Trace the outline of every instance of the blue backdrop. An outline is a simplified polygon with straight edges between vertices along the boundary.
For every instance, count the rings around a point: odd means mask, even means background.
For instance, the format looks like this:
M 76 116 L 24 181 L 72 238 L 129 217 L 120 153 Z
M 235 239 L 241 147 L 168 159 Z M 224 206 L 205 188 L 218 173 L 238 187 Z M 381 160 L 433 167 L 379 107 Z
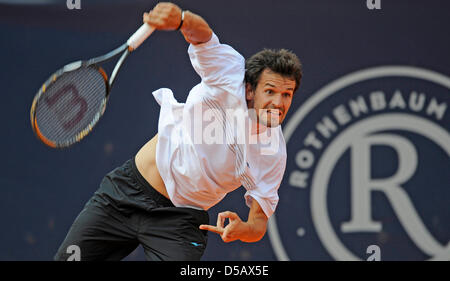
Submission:
M 450 175 L 450 95 L 450 22 L 448 1 L 381 0 L 381 9 L 369 9 L 366 0 L 240 1 L 179 1 L 174 2 L 204 17 L 222 41 L 232 46 L 246 58 L 263 48 L 289 48 L 299 56 L 303 64 L 304 78 L 283 126 L 288 147 L 288 166 L 279 192 L 280 202 L 265 237 L 258 243 L 223 243 L 217 235 L 211 234 L 203 260 L 320 260 L 377 258 L 395 260 L 450 259 Z M 144 143 L 156 133 L 159 108 L 150 92 L 161 87 L 172 88 L 178 100 L 184 100 L 199 78 L 191 67 L 187 53 L 188 44 L 178 32 L 155 32 L 125 63 L 116 82 L 105 114 L 93 132 L 80 143 L 66 150 L 51 150 L 33 136 L 29 119 L 31 102 L 39 87 L 53 71 L 70 62 L 103 54 L 123 43 L 142 23 L 142 14 L 157 3 L 151 0 L 93 1 L 81 0 L 81 9 L 68 10 L 65 0 L 55 1 L 0 1 L 0 82 L 2 99 L 0 105 L 1 134 L 0 152 L 4 160 L 0 164 L 0 260 L 51 260 L 76 216 L 97 188 L 104 174 L 133 156 Z M 245 191 L 241 187 L 208 211 L 213 222 L 220 211 L 231 210 L 246 218 L 248 211 L 243 198 Z M 126 259 L 144 260 L 143 251 L 139 248 Z M 109 74 L 113 65 L 106 66 Z

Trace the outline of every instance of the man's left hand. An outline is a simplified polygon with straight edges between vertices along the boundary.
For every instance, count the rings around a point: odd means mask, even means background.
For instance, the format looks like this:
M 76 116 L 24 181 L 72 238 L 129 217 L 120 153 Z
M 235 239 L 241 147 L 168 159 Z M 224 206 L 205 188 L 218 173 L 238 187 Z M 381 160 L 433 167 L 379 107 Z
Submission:
M 219 234 L 224 242 L 230 242 L 247 237 L 251 229 L 249 224 L 242 221 L 238 215 L 233 212 L 227 211 L 218 214 L 217 222 L 217 226 L 207 225 L 200 225 L 199 229 L 210 231 Z M 225 226 L 225 220 L 228 219 L 229 223 Z

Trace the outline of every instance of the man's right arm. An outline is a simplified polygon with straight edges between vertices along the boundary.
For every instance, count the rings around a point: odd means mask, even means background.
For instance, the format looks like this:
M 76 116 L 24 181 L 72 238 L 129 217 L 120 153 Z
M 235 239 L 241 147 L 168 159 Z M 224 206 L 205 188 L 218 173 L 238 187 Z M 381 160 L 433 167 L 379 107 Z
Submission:
M 143 20 L 145 22 L 159 30 L 175 30 L 181 25 L 183 9 L 172 3 L 162 2 L 156 5 L 149 13 L 144 13 Z M 195 45 L 207 42 L 211 39 L 213 33 L 207 22 L 200 16 L 187 10 L 184 13 L 184 18 L 180 29 L 186 41 L 191 44 Z
M 194 45 L 195 45 L 207 42 L 211 39 L 212 34 L 212 30 L 204 19 L 200 16 L 189 11 L 184 11 L 184 21 L 182 26 L 181 31 L 186 41 Z
M 202 17 L 189 11 L 185 11 L 182 25 L 180 29 L 186 41 L 190 43 L 188 51 L 192 65 L 201 78 L 204 85 L 210 89 L 202 92 L 215 97 L 222 103 L 230 96 L 222 93 L 231 93 L 240 100 L 245 101 L 245 97 L 240 88 L 243 84 L 245 72 L 245 59 L 235 50 L 231 47 L 225 44 L 221 44 L 219 40 L 207 23 Z M 182 9 L 176 5 L 171 3 L 158 3 L 150 12 L 144 14 L 144 22 L 160 30 L 176 30 L 180 25 L 182 18 Z M 213 89 L 220 89 L 218 92 Z

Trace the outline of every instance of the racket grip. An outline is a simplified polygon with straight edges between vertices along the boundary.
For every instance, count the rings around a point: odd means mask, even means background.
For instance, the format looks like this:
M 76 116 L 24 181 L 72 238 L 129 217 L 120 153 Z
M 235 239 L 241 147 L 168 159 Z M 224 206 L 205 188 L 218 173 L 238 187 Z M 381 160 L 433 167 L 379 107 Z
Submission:
M 155 29 L 155 28 L 151 26 L 146 23 L 144 23 L 127 41 L 127 45 L 129 46 L 129 50 L 132 51 L 136 49 L 152 34 Z

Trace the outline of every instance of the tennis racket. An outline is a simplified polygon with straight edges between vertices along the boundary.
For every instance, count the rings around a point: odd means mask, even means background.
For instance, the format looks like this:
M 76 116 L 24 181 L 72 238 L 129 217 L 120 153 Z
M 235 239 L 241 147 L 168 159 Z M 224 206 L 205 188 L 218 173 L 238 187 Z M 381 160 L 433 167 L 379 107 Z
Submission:
M 84 61 L 77 61 L 64 66 L 49 77 L 38 91 L 33 100 L 30 112 L 31 124 L 36 137 L 45 144 L 53 148 L 62 148 L 67 147 L 81 140 L 90 133 L 105 111 L 111 89 L 120 69 L 128 55 L 142 44 L 153 32 L 155 28 L 144 23 L 123 45 L 104 55 Z M 104 70 L 98 64 L 109 60 L 118 55 L 122 54 L 115 66 L 109 79 Z

